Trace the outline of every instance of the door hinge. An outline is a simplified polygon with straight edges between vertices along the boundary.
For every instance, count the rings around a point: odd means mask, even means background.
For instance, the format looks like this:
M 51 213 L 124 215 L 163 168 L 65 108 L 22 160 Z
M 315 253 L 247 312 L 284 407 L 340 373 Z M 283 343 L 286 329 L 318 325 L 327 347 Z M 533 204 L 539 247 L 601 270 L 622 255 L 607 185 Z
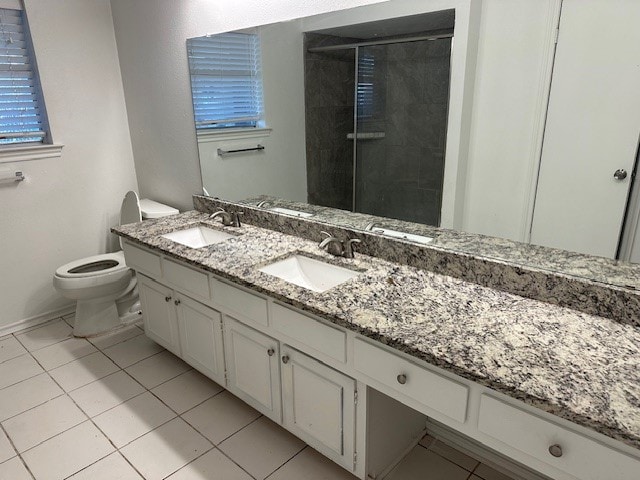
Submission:
M 554 43 L 556 44 L 558 43 L 559 35 L 559 28 L 556 28 L 554 35 Z
M 354 391 L 354 404 L 357 405 L 358 403 L 358 391 L 356 391 L 358 390 Z
M 354 468 L 356 467 L 357 463 L 357 452 L 354 451 L 353 458 L 353 464 Z

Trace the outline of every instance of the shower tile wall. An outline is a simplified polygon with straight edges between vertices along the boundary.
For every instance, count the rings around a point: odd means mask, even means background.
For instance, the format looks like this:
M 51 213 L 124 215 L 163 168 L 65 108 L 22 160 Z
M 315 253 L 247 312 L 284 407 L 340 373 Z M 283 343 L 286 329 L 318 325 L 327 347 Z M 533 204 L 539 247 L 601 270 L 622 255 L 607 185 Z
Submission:
M 315 53 L 307 52 L 308 47 L 343 43 L 349 39 L 317 34 L 305 34 L 305 84 L 306 150 L 308 203 L 348 210 L 352 210 L 353 188 L 353 141 L 347 139 L 347 133 L 353 132 L 354 122 L 355 56 L 353 50 L 340 50 L 333 52 Z
M 450 40 L 437 40 L 395 44 L 361 48 L 360 55 L 372 55 L 375 67 L 373 90 L 374 96 L 382 105 L 376 105 L 373 118 L 358 118 L 358 132 L 384 131 L 385 137 L 378 140 L 359 140 L 357 147 L 357 176 L 356 209 L 361 212 L 433 225 L 439 225 L 443 182 L 449 84 Z

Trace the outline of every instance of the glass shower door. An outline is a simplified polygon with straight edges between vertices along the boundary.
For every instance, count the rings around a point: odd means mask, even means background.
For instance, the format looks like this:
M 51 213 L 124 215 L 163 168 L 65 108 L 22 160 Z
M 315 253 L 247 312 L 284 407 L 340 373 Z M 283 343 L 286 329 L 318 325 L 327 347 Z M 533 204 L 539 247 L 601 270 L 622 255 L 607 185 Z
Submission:
M 439 226 L 443 184 L 449 86 L 450 39 L 438 39 L 357 47 L 356 125 L 353 211 Z

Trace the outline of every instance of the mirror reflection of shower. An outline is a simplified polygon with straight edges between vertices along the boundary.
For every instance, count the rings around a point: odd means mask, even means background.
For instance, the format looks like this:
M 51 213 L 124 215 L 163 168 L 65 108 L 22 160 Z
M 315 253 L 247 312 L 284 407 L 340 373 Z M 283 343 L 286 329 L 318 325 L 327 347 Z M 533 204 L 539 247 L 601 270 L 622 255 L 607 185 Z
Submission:
M 440 17 L 421 18 L 407 17 L 410 21 L 387 26 L 380 22 L 347 28 L 305 34 L 305 92 L 308 203 L 439 226 L 443 184 L 449 89 L 450 58 L 453 17 L 442 12 Z M 380 32 L 389 33 L 381 38 Z

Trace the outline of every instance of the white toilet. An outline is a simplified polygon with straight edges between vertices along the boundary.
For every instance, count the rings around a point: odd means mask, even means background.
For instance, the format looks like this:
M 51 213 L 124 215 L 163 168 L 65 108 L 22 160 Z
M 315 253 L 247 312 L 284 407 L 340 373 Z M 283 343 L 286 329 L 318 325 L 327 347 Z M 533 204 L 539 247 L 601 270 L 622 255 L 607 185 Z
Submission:
M 57 291 L 66 297 L 77 301 L 73 335 L 77 337 L 86 337 L 98 335 L 135 321 L 140 317 L 140 306 L 138 298 L 137 280 L 134 273 L 125 263 L 124 252 L 117 252 L 93 256 L 73 261 L 58 268 L 54 274 L 53 284 Z M 143 219 L 157 218 L 179 213 L 177 209 L 146 199 L 139 200 L 136 192 L 130 191 L 125 195 L 121 209 L 120 224 L 137 223 Z

